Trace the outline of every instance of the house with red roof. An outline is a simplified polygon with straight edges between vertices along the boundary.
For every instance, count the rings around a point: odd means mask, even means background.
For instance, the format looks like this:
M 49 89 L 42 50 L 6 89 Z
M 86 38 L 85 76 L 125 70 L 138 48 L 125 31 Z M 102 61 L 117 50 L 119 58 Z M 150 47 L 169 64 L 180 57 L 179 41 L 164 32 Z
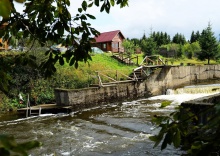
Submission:
M 117 30 L 113 31 L 101 33 L 100 34 L 99 36 L 95 37 L 95 41 L 97 41 L 92 45 L 96 47 L 97 47 L 106 52 L 110 51 L 113 52 L 124 52 L 124 48 L 122 47 L 122 43 L 125 38 L 123 34 L 122 34 L 120 30 Z

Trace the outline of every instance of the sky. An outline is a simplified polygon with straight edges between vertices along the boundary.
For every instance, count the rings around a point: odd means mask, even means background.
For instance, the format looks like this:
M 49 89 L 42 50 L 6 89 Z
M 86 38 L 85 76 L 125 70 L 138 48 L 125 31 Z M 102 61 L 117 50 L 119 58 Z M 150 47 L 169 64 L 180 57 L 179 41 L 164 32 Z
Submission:
M 140 39 L 144 34 L 147 36 L 153 31 L 158 32 L 165 32 L 172 37 L 177 33 L 182 34 L 186 37 L 187 41 L 190 37 L 193 30 L 194 32 L 198 31 L 200 32 L 207 27 L 209 22 L 216 37 L 219 39 L 220 29 L 220 16 L 219 18 L 220 10 L 220 0 L 129 0 L 129 6 L 124 8 L 117 6 L 112 7 L 109 14 L 104 12 L 100 13 L 100 7 L 98 8 L 94 6 L 86 12 L 93 15 L 96 17 L 96 20 L 90 20 L 92 27 L 96 28 L 100 32 L 106 32 L 116 30 L 120 30 L 125 37 L 126 38 L 136 38 Z M 70 12 L 74 16 L 79 6 L 82 1 L 77 0 L 75 3 L 71 0 Z M 17 5 L 19 10 L 21 7 L 21 5 Z

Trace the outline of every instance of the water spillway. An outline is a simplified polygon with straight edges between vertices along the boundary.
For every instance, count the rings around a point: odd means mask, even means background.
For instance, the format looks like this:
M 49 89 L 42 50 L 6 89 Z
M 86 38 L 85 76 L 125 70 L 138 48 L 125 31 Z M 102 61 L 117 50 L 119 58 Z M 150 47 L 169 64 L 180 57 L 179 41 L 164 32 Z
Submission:
M 220 91 L 220 85 L 218 84 L 209 84 L 207 85 L 195 85 L 185 86 L 181 88 L 173 89 L 167 89 L 166 94 L 166 95 L 177 94 L 200 94 L 198 93 L 203 94 L 210 94 L 219 93 Z
M 1 118 L 0 127 L 0 134 L 6 134 L 13 135 L 18 142 L 21 142 L 35 139 L 43 143 L 43 147 L 32 150 L 29 154 L 32 156 L 40 156 L 38 155 L 47 156 L 105 156 L 103 155 L 114 156 L 118 155 L 123 156 L 135 155 L 142 156 L 150 155 L 148 156 L 165 156 L 170 155 L 177 156 L 182 154 L 183 152 L 170 146 L 162 152 L 159 147 L 153 149 L 154 143 L 149 140 L 149 136 L 157 133 L 158 131 L 151 122 L 152 115 L 167 115 L 175 110 L 175 107 L 179 106 L 181 103 L 187 100 L 192 100 L 201 97 L 207 96 L 212 94 L 216 94 L 216 92 L 208 93 L 200 91 L 196 93 L 179 93 L 167 95 L 161 95 L 148 98 L 142 98 L 137 100 L 109 103 L 104 105 L 70 113 L 71 114 L 47 114 L 39 116 L 34 116 L 27 118 L 22 118 L 5 121 Z M 171 101 L 171 105 L 160 109 L 161 103 L 166 100 Z M 194 88 L 192 87 L 200 88 L 197 86 L 189 86 L 185 88 Z M 201 86 L 204 88 L 207 86 Z

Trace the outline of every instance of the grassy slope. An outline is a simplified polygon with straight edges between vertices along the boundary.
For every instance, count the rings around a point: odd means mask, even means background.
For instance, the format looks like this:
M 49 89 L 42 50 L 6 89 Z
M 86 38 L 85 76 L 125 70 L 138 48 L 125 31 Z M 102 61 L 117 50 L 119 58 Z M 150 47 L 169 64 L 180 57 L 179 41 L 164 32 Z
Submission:
M 119 73 L 122 73 L 126 75 L 130 75 L 128 74 L 132 73 L 133 69 L 137 67 L 138 66 L 130 66 L 120 63 L 116 60 L 110 57 L 109 54 L 103 53 L 105 54 L 96 54 L 92 56 L 92 61 L 89 60 L 88 63 L 81 62 L 80 61 L 79 66 L 76 70 L 74 66 L 69 66 L 67 63 L 63 66 L 59 66 L 58 64 L 58 73 L 63 74 L 61 73 L 69 74 L 75 73 L 74 74 L 77 78 L 82 81 L 87 81 L 89 77 L 90 77 L 96 78 L 96 71 L 98 71 L 109 76 L 113 78 L 115 78 L 116 72 L 117 70 L 119 77 L 123 75 Z
M 133 72 L 131 71 L 138 66 L 130 66 L 120 63 L 116 60 L 110 57 L 112 55 L 108 53 L 103 53 L 105 54 L 98 54 L 92 55 L 92 61 L 89 60 L 88 63 L 80 62 L 79 65 L 78 69 L 75 69 L 74 66 L 69 66 L 67 63 L 63 66 L 59 66 L 58 64 L 58 73 L 63 74 L 61 73 L 66 73 L 66 74 L 70 73 L 74 73 L 78 78 L 79 79 L 83 81 L 87 81 L 89 76 L 95 77 L 96 73 L 96 71 L 98 71 L 104 74 L 111 75 L 111 77 L 114 77 L 117 70 L 119 74 L 122 73 L 126 75 L 128 75 Z M 180 65 L 180 63 L 184 63 L 182 64 L 187 65 L 187 63 L 198 65 L 203 65 L 207 63 L 207 61 L 201 61 L 194 59 L 189 59 L 186 58 L 182 59 L 172 59 L 174 61 L 173 64 L 174 65 Z M 138 61 L 139 65 L 141 63 L 143 59 L 142 54 L 138 54 Z M 171 59 L 169 59 L 168 57 L 168 65 L 171 65 Z M 211 63 L 212 64 L 216 64 L 216 62 L 212 60 Z M 167 58 L 163 58 L 164 61 Z

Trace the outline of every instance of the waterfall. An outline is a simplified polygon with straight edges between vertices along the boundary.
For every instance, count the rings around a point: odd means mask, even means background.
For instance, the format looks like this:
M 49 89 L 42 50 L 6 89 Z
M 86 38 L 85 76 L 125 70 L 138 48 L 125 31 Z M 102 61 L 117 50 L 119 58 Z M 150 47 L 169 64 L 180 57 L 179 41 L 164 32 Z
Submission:
M 173 92 L 175 91 L 171 89 L 167 89 L 166 94 L 167 95 L 171 95 L 176 94 Z
M 220 91 L 220 84 L 217 84 L 213 85 L 200 85 L 190 86 L 186 86 L 182 88 L 178 88 L 174 90 L 172 89 L 167 89 L 166 94 L 166 95 L 181 94 L 206 94 L 219 93 Z

